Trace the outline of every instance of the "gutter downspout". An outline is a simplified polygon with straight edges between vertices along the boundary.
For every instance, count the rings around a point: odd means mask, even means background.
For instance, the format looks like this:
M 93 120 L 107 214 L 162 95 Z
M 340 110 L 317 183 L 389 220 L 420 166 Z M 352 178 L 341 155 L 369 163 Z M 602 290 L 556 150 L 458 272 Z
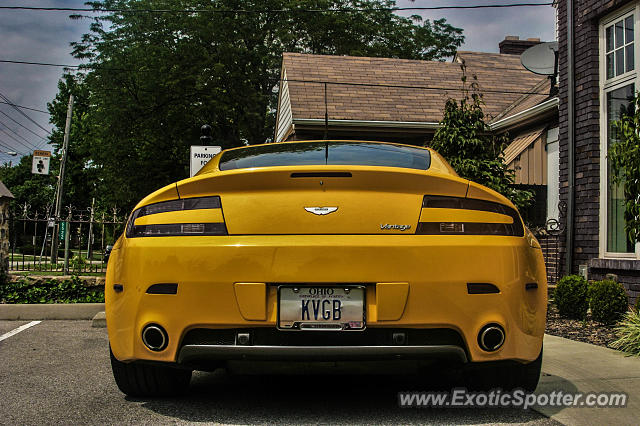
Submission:
M 575 143 L 574 139 L 575 133 L 575 105 L 574 97 L 575 93 L 574 68 L 575 57 L 574 46 L 574 19 L 573 0 L 567 0 L 566 4 L 567 10 L 567 86 L 568 90 L 567 97 L 567 113 L 568 117 L 567 121 L 568 173 L 567 217 L 566 232 L 566 255 L 565 274 L 572 274 L 573 259 L 574 237 L 575 185 Z

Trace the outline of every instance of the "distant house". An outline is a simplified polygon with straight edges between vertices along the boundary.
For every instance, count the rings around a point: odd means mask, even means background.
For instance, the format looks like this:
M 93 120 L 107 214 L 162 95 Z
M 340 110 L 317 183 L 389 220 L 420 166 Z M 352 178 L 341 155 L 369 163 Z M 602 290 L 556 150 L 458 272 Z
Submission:
M 393 141 L 421 146 L 429 144 L 442 118 L 445 103 L 448 98 L 462 98 L 461 64 L 466 66 L 467 88 L 475 75 L 485 103 L 485 111 L 491 130 L 499 134 L 506 133 L 511 141 L 505 153 L 506 161 L 516 172 L 516 183 L 529 187 L 537 193 L 536 203 L 528 215 L 535 224 L 543 226 L 548 218 L 557 218 L 558 190 L 558 144 L 558 98 L 552 94 L 549 79 L 529 72 L 520 63 L 520 55 L 526 48 L 541 42 L 537 39 L 520 40 L 516 37 L 507 37 L 500 45 L 501 53 L 458 52 L 451 62 L 444 62 L 365 57 L 333 56 L 285 53 L 283 59 L 274 141 L 322 139 L 343 139 Z
M 640 87 L 640 16 L 640 2 L 615 0 L 582 0 L 573 2 L 573 13 L 568 15 L 567 2 L 557 2 L 560 76 L 560 197 L 569 207 L 566 221 L 567 237 L 563 242 L 565 273 L 584 272 L 591 279 L 601 279 L 611 274 L 628 289 L 632 303 L 640 296 L 640 244 L 631 243 L 624 233 L 624 199 L 621 186 L 613 185 L 607 152 L 609 148 L 619 137 L 613 124 L 627 110 L 632 107 L 632 98 Z M 569 33 L 574 42 L 569 44 Z

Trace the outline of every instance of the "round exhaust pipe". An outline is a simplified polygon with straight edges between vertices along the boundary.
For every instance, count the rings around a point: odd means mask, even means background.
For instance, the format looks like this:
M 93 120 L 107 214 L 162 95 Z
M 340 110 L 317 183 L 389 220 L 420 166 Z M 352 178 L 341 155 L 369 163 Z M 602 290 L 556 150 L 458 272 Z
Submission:
M 150 324 L 145 327 L 142 332 L 142 340 L 146 347 L 153 351 L 161 351 L 167 347 L 168 343 L 168 337 L 166 331 L 160 326 L 156 324 Z
M 501 325 L 495 324 L 488 324 L 481 329 L 478 335 L 478 343 L 480 347 L 484 350 L 488 352 L 492 352 L 497 350 L 503 345 L 505 338 L 505 334 L 504 330 Z

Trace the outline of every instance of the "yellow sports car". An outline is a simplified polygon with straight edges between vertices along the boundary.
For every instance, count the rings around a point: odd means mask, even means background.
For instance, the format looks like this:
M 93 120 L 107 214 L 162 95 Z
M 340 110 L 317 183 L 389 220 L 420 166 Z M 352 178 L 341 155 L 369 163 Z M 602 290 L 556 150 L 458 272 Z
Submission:
M 128 395 L 166 395 L 186 390 L 193 370 L 211 370 L 231 360 L 315 361 L 340 360 L 393 360 L 442 361 L 461 365 L 471 386 L 535 389 L 540 373 L 547 298 L 546 273 L 540 246 L 525 226 L 513 203 L 494 191 L 459 177 L 441 156 L 430 149 L 391 143 L 354 141 L 308 141 L 259 145 L 226 150 L 214 157 L 196 176 L 164 187 L 143 199 L 131 213 L 124 235 L 114 245 L 108 265 L 105 293 L 112 368 L 118 387 Z

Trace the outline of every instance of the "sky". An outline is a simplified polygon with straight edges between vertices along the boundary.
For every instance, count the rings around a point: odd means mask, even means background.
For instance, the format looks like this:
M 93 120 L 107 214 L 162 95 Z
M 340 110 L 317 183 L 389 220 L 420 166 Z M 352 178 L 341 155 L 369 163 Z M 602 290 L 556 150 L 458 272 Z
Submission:
M 12 60 L 75 65 L 80 62 L 71 56 L 70 42 L 78 41 L 88 30 L 90 20 L 69 20 L 69 12 L 0 10 L 0 60 Z M 498 44 L 507 35 L 517 35 L 522 39 L 537 37 L 546 42 L 555 39 L 555 9 L 549 6 L 526 8 L 484 9 L 467 10 L 409 11 L 398 13 L 404 15 L 418 14 L 432 20 L 444 17 L 452 25 L 464 29 L 465 42 L 460 50 L 498 52 Z M 62 68 L 54 67 L 0 63 L 0 92 L 15 104 L 46 111 L 46 106 L 56 95 L 58 82 L 63 72 Z M 44 144 L 43 139 L 47 134 L 8 105 L 0 103 L 0 163 L 12 159 L 6 152 L 10 150 L 24 154 Z M 516 0 L 397 0 L 397 7 L 413 7 L 474 4 L 505 4 L 523 2 Z M 45 7 L 84 7 L 84 0 L 1 0 L 0 5 L 5 6 L 15 5 Z M 25 114 L 46 129 L 51 129 L 47 115 L 40 112 L 24 110 Z M 31 130 L 27 131 L 4 114 Z M 544 0 L 531 0 L 535 2 L 549 2 Z

